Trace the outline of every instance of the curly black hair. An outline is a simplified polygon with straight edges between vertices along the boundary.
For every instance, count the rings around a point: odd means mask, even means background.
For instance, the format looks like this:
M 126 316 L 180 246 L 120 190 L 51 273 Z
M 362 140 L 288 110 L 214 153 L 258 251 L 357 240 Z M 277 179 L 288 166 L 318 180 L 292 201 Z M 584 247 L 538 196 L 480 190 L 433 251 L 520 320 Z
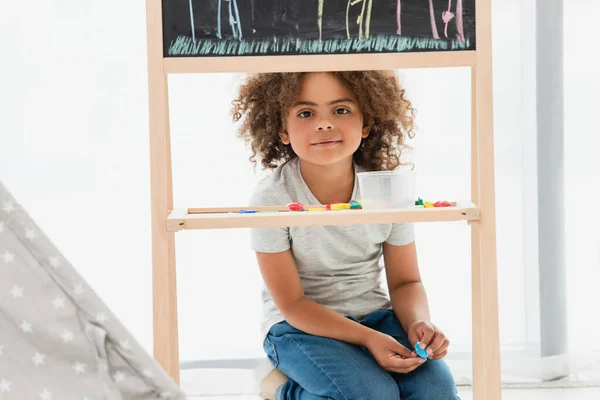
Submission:
M 414 138 L 414 123 L 415 111 L 405 96 L 405 90 L 401 86 L 394 71 L 342 71 L 344 72 L 329 72 L 339 79 L 357 98 L 364 118 L 364 125 L 369 128 L 369 136 L 365 138 L 353 156 L 355 163 L 367 171 L 377 171 L 392 170 L 402 164 L 400 158 L 402 151 L 408 147 L 405 143 L 405 137 Z M 250 159 L 255 165 L 257 154 L 264 169 L 272 169 L 297 156 L 291 146 L 285 145 L 280 141 L 280 133 L 285 131 L 287 111 L 295 101 L 300 89 L 305 73 L 261 73 L 248 76 L 240 88 L 238 97 L 232 102 L 232 110 L 233 121 L 237 122 L 244 118 L 238 135 L 253 148 Z

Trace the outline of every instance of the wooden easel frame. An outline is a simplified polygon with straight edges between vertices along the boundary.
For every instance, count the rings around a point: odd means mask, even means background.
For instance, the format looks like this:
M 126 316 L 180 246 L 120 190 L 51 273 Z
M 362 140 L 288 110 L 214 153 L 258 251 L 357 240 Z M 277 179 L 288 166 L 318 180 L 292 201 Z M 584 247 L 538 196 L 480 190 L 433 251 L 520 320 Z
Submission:
M 497 400 L 501 398 L 496 245 L 493 122 L 491 0 L 476 0 L 476 32 L 477 50 L 471 51 L 381 54 L 277 56 L 193 58 L 163 58 L 162 9 L 161 0 L 146 0 L 147 24 L 151 177 L 154 356 L 175 381 L 179 383 L 179 361 L 175 247 L 174 232 L 184 229 L 205 229 L 313 225 L 374 222 L 469 221 L 472 233 L 472 335 L 474 400 Z M 471 202 L 444 209 L 422 209 L 382 212 L 361 210 L 305 213 L 285 213 L 270 215 L 207 214 L 191 214 L 188 210 L 173 210 L 173 200 L 169 117 L 168 86 L 167 78 L 169 73 L 245 72 L 264 72 L 395 69 L 469 66 L 472 73 Z

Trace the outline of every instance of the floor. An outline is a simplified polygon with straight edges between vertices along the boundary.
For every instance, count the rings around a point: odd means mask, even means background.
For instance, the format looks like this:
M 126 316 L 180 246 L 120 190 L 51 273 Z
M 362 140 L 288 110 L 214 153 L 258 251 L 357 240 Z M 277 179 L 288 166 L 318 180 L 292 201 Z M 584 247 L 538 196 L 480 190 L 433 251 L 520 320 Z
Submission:
M 502 397 L 503 400 L 588 400 L 600 399 L 600 387 L 594 388 L 560 389 L 504 389 Z M 204 400 L 208 399 L 223 400 L 262 400 L 257 396 L 230 396 L 208 395 L 206 396 L 192 396 L 189 400 Z M 462 400 L 473 400 L 472 391 L 461 388 L 460 392 Z

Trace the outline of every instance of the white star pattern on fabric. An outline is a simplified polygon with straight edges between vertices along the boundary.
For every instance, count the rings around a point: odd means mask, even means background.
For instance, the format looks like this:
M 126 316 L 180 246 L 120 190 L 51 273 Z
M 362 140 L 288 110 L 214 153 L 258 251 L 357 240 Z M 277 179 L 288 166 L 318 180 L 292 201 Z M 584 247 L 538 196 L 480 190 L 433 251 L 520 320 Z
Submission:
M 11 213 L 15 209 L 13 203 L 4 203 L 3 207 L 3 211 L 7 213 Z
M 113 378 L 116 383 L 121 383 L 125 381 L 125 375 L 122 371 L 118 371 L 114 374 Z
M 77 362 L 77 363 L 73 365 L 73 369 L 77 375 L 80 375 L 85 373 L 85 364 L 83 364 L 79 362 Z
M 25 321 L 23 321 L 20 326 L 21 330 L 25 333 L 31 333 L 32 331 L 32 324 Z
M 64 297 L 56 296 L 52 303 L 55 308 L 64 308 L 65 306 L 65 299 Z
M 11 263 L 14 262 L 15 258 L 15 255 L 12 253 L 8 251 L 5 251 L 5 252 L 2 256 L 3 259 L 5 264 Z
M 29 230 L 26 230 L 26 238 L 32 241 L 36 238 L 37 234 L 36 234 L 35 230 L 31 229 L 27 229 Z
M 18 286 L 14 285 L 10 292 L 14 299 L 19 298 L 19 297 L 22 298 L 23 296 L 23 288 L 22 288 Z
M 72 332 L 68 330 L 64 330 L 62 334 L 61 335 L 62 340 L 63 338 L 64 343 L 67 343 L 73 341 L 74 337 Z
M 126 333 L 124 327 L 84 278 L 54 244 L 20 204 L 12 198 L 0 180 L 0 400 L 100 400 L 104 394 L 103 386 L 109 385 L 110 395 L 128 400 L 143 393 L 152 394 L 156 400 L 173 400 L 183 395 L 179 388 L 138 344 L 134 337 Z M 107 357 L 98 359 L 98 352 Z
M 57 268 L 60 266 L 60 261 L 58 257 L 50 257 L 49 260 L 51 266 L 56 269 Z
M 130 345 L 128 340 L 120 340 L 119 343 L 120 347 L 125 350 L 128 350 L 132 349 L 132 346 Z
M 80 295 L 84 292 L 81 284 L 80 284 L 73 286 L 73 290 L 76 295 Z
M 153 371 L 149 368 L 145 368 L 142 373 L 144 374 L 142 375 L 148 378 L 153 378 L 154 376 L 154 375 Z
M 11 382 L 8 381 L 4 379 L 3 378 L 0 382 L 0 393 L 5 392 L 10 392 L 11 390 Z
M 96 321 L 101 323 L 107 321 L 107 317 L 104 312 L 98 312 L 95 317 Z
M 38 352 L 36 352 L 34 356 L 31 358 L 34 363 L 36 366 L 40 365 L 45 364 L 45 360 L 46 356 L 45 355 Z

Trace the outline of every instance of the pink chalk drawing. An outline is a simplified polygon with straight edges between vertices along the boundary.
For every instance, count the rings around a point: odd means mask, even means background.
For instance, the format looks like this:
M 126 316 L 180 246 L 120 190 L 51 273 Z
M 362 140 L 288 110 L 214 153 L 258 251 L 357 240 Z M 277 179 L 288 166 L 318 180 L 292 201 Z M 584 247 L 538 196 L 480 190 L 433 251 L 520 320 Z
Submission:
M 448 37 L 448 25 L 455 17 L 457 32 L 457 38 L 460 43 L 465 41 L 464 35 L 463 22 L 463 13 L 462 0 L 457 0 L 456 5 L 456 14 L 452 13 L 452 0 L 448 0 L 448 10 L 443 12 L 442 13 L 442 20 L 445 25 L 444 30 L 444 34 L 447 39 Z M 432 29 L 432 35 L 434 39 L 439 39 L 439 35 L 437 29 L 435 18 L 435 12 L 433 6 L 433 1 L 429 0 L 429 5 L 430 17 Z M 398 0 L 398 8 L 399 6 L 400 0 Z
M 463 23 L 463 15 L 462 4 L 462 0 L 457 0 L 456 12 L 456 16 L 457 34 L 459 42 L 464 42 L 465 40 L 464 36 Z
M 439 37 L 436 25 L 434 8 L 433 7 L 433 0 L 429 0 L 430 22 L 431 20 L 432 34 L 434 39 L 439 39 Z
M 443 12 L 442 15 L 442 19 L 445 24 L 444 34 L 447 39 L 448 36 L 448 32 L 447 34 L 448 27 L 448 23 L 454 18 L 454 14 L 451 12 L 452 0 L 448 0 L 448 10 Z
M 401 0 L 397 0 L 397 10 L 396 14 L 397 20 L 397 34 L 400 35 L 401 35 Z

